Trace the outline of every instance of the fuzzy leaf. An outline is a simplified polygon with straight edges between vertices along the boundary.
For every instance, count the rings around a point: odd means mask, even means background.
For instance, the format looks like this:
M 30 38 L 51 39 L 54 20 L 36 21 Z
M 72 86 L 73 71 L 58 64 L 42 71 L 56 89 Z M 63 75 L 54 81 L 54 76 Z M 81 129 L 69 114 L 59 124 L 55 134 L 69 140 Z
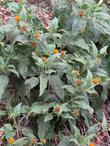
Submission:
M 104 114 L 103 113 L 103 117 L 102 126 L 103 130 L 106 130 L 107 128 L 107 120 Z
M 104 47 L 100 50 L 100 54 L 107 55 L 107 51 L 108 45 Z
M 61 98 L 64 98 L 65 92 L 64 94 L 63 83 L 58 76 L 54 75 L 52 75 L 51 77 L 50 75 L 49 82 L 49 83 L 53 91 L 53 93 L 54 91 L 56 95 Z
M 22 131 L 23 135 L 24 135 L 30 138 L 35 138 L 34 134 L 32 133 L 31 129 L 25 128 L 23 128 Z
M 53 115 L 51 114 L 47 114 L 45 117 L 44 121 L 46 122 L 52 120 L 53 119 Z
M 75 45 L 79 47 L 88 51 L 89 51 L 89 49 L 88 45 L 85 41 L 84 39 L 80 38 L 76 41 L 75 40 Z
M 17 146 L 20 146 L 18 145 L 22 146 L 26 145 L 28 143 L 28 139 L 24 138 L 19 138 L 21 139 L 17 139 L 14 144 Z
M 30 77 L 32 78 L 25 80 L 26 92 L 26 94 L 28 94 L 32 88 L 33 88 L 38 85 L 39 81 L 38 78 L 34 77 Z
M 17 35 L 14 40 L 14 42 L 16 42 L 26 45 L 28 44 L 28 39 L 23 35 Z
M 47 75 L 42 73 L 40 76 L 40 95 L 38 96 L 41 96 L 44 92 L 47 86 L 48 80 L 48 76 Z
M 93 114 L 94 110 L 89 106 L 90 105 L 85 102 L 86 101 L 81 100 L 79 101 L 75 101 L 75 105 L 76 103 L 78 107 L 84 109 L 84 110 L 88 110 L 90 114 Z
M 0 99 L 2 99 L 2 96 L 8 84 L 9 80 L 9 78 L 5 75 L 1 75 L 0 78 Z
M 93 50 L 93 55 L 95 58 L 98 54 L 98 50 L 95 44 L 91 41 Z
M 20 62 L 18 66 L 18 70 L 24 79 L 25 79 L 27 75 L 28 69 L 27 63 L 23 62 Z
M 68 91 L 68 92 L 72 94 L 76 92 L 75 91 L 72 85 L 64 85 L 64 87 L 62 87 Z
M 16 106 L 13 111 L 12 116 L 12 117 L 16 117 L 20 115 L 21 113 L 21 103 L 20 103 L 17 105 Z
M 88 129 L 88 132 L 87 130 L 88 135 L 93 134 L 95 134 L 98 127 L 98 124 L 96 124 L 92 126 Z

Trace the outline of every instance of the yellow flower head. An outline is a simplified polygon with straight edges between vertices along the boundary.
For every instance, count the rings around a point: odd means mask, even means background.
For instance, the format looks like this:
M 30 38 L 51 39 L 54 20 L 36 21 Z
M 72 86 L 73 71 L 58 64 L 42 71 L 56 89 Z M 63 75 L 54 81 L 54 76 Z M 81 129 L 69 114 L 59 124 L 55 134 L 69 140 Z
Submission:
M 41 58 L 44 63 L 46 61 L 46 57 L 44 56 Z
M 58 105 L 57 107 L 54 108 L 54 112 L 57 113 L 59 113 L 61 109 Z
M 12 137 L 8 139 L 8 143 L 12 145 L 13 145 L 15 141 L 16 140 Z
M 32 45 L 35 49 L 37 45 L 37 43 L 36 42 L 32 42 Z
M 31 139 L 31 143 L 34 144 L 38 143 L 37 142 L 37 140 L 38 139 L 35 138 Z
M 76 85 L 80 86 L 82 82 L 81 79 L 78 79 L 75 81 Z
M 79 13 L 79 16 L 82 17 L 84 16 L 84 11 L 81 10 Z
M 40 32 L 36 32 L 36 38 L 39 39 L 40 37 Z
M 100 84 L 101 82 L 100 78 L 98 77 L 93 77 L 92 82 L 94 84 Z
M 54 49 L 53 52 L 55 54 L 59 53 L 59 50 L 58 49 Z
M 20 29 L 22 31 L 26 31 L 27 29 L 27 27 L 25 26 L 21 26 Z
M 15 21 L 18 22 L 20 21 L 20 16 L 15 16 Z
M 44 144 L 46 143 L 46 139 L 44 137 L 42 140 L 41 138 L 41 143 Z
M 90 143 L 90 145 L 88 146 L 95 146 L 94 143 Z

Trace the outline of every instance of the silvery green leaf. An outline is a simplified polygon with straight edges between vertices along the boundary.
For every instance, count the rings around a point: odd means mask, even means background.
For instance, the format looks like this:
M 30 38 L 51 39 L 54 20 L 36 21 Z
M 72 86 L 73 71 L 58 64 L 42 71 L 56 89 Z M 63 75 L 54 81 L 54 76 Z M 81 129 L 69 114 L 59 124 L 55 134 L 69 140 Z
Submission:
M 76 46 L 77 46 L 88 51 L 89 51 L 89 47 L 87 43 L 86 43 L 84 39 L 80 38 L 74 42 Z
M 103 112 L 103 117 L 102 126 L 103 130 L 106 130 L 108 126 L 107 125 L 107 120 Z
M 107 51 L 108 45 L 104 47 L 100 50 L 100 54 L 107 55 Z
M 40 92 L 39 96 L 41 96 L 44 92 L 47 86 L 48 80 L 49 79 L 48 75 L 47 75 L 43 73 L 40 75 Z
M 2 99 L 2 96 L 5 91 L 6 88 L 9 82 L 9 78 L 5 75 L 1 75 L 0 78 L 0 99 Z

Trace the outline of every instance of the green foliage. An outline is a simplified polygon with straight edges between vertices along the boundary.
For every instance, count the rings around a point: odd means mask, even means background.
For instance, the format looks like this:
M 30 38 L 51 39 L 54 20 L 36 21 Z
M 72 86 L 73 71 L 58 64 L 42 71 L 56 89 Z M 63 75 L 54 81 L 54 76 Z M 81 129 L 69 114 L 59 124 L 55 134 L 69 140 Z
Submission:
M 53 16 L 55 17 L 51 20 L 48 20 L 50 26 L 48 30 L 43 28 L 42 24 L 33 12 L 34 6 L 30 6 L 25 0 L 20 2 L 9 2 L 5 5 L 11 10 L 12 14 L 7 24 L 0 27 L 0 100 L 7 103 L 6 110 L 0 110 L 0 117 L 8 116 L 9 120 L 9 123 L 5 124 L 0 128 L 4 131 L 3 138 L 7 141 L 5 145 L 9 146 L 9 137 L 15 137 L 14 145 L 17 146 L 47 145 L 58 146 L 88 146 L 96 135 L 96 130 L 99 124 L 105 132 L 108 130 L 106 118 L 104 114 L 102 114 L 101 121 L 95 124 L 92 121 L 93 114 L 98 112 L 102 107 L 108 96 L 109 80 L 110 82 L 108 67 L 105 63 L 106 61 L 109 65 L 109 51 L 110 43 L 109 45 L 110 29 L 110 15 L 103 7 L 103 6 L 94 2 L 70 1 L 59 1 L 60 4 L 52 2 Z M 77 126 L 77 122 L 82 116 L 85 120 L 85 124 L 87 129 L 85 134 L 82 134 Z M 20 16 L 20 21 L 15 21 L 16 16 Z M 32 143 L 32 139 L 37 139 L 37 143 Z M 15 91 L 13 92 L 10 91 L 10 86 Z

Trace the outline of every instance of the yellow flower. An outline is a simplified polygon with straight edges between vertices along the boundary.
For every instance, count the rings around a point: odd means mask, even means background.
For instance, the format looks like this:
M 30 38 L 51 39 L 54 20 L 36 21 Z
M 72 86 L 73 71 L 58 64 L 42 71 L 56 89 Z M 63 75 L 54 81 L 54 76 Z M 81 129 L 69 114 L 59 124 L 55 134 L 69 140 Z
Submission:
M 74 82 L 79 86 L 80 86 L 82 82 L 80 79 L 78 79 Z
M 16 23 L 17 22 L 21 21 L 20 20 L 20 16 L 15 16 Z
M 34 48 L 36 48 L 37 44 L 36 42 L 33 42 L 31 43 Z
M 80 17 L 83 17 L 84 15 L 84 11 L 80 11 L 79 14 Z
M 27 27 L 25 26 L 21 26 L 20 29 L 22 31 L 26 31 L 27 29 Z
M 46 61 L 46 57 L 44 56 L 41 58 L 44 63 Z
M 16 140 L 12 137 L 8 139 L 8 143 L 12 145 L 13 145 L 15 141 Z
M 44 137 L 42 140 L 41 138 L 41 143 L 44 144 L 46 143 L 46 139 Z
M 90 143 L 90 145 L 88 146 L 95 146 L 94 143 Z
M 100 84 L 101 82 L 100 78 L 98 77 L 93 77 L 92 82 L 94 84 Z
M 36 144 L 38 140 L 36 138 L 32 138 L 34 139 L 31 139 L 31 143 L 34 144 Z
M 60 111 L 60 107 L 58 106 L 59 107 L 55 107 L 54 110 L 55 113 L 59 113 Z
M 40 37 L 40 32 L 36 32 L 36 38 L 39 39 Z
M 59 53 L 59 50 L 58 49 L 54 49 L 53 52 L 55 54 Z

